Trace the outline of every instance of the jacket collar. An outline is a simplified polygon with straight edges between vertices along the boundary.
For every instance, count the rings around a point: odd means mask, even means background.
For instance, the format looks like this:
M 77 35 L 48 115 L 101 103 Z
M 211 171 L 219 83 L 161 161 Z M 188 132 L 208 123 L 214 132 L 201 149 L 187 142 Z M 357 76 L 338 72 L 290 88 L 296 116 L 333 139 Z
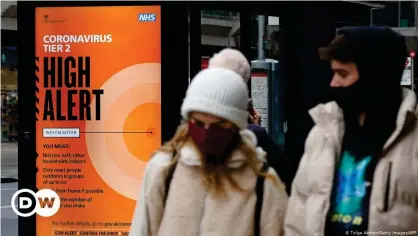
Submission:
M 324 104 L 320 104 L 313 108 L 308 111 L 317 126 L 318 126 L 324 129 L 328 135 L 337 135 L 334 137 L 341 141 L 344 133 L 344 120 L 343 113 L 335 101 Z M 388 148 L 397 138 L 402 131 L 413 121 L 416 119 L 415 111 L 416 107 L 416 96 L 414 92 L 406 88 L 402 88 L 402 95 L 403 99 L 400 106 L 397 117 L 396 124 L 396 129 L 384 145 L 384 149 Z M 340 131 L 336 133 L 330 132 L 336 128 Z
M 191 166 L 201 166 L 201 161 L 198 152 L 194 144 L 190 141 L 183 146 L 180 151 L 180 161 L 185 164 Z M 255 135 L 251 131 L 247 130 L 241 130 L 240 134 L 244 142 L 256 149 L 258 160 L 265 161 L 266 154 L 261 148 L 257 147 L 257 139 Z M 241 151 L 237 150 L 232 153 L 232 156 L 228 164 L 228 167 L 233 168 L 238 168 L 245 164 L 248 157 L 244 155 Z
M 332 142 L 332 144 L 337 152 L 340 153 L 341 151 L 341 145 L 345 131 L 344 126 L 344 120 L 343 113 L 335 101 L 324 104 L 320 104 L 313 108 L 309 110 L 309 113 L 317 127 L 321 129 L 324 133 L 325 137 Z

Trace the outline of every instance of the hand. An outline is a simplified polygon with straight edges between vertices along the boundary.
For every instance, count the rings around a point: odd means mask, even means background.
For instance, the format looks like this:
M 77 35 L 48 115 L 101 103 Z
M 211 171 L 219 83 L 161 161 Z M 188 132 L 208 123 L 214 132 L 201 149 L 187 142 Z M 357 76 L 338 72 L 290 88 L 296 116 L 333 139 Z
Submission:
M 261 118 L 260 113 L 256 110 L 254 108 L 254 112 L 252 115 L 250 112 L 249 117 L 253 124 L 260 125 L 261 125 Z

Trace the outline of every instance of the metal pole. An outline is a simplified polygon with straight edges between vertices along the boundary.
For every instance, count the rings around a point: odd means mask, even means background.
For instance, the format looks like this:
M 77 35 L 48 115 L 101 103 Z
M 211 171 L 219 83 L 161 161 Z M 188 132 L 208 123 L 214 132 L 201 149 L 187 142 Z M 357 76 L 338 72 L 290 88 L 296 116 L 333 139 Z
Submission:
M 258 18 L 258 59 L 261 60 L 265 58 L 264 53 L 264 37 L 263 39 L 265 28 L 265 16 L 263 15 L 259 15 Z
M 373 26 L 373 10 L 377 8 L 370 8 L 370 26 Z
M 418 27 L 418 1 L 415 1 L 414 4 L 414 27 Z
M 374 8 L 370 8 L 370 26 L 373 26 L 374 24 L 374 20 L 373 16 L 374 18 L 373 14 L 375 10 L 379 10 L 385 8 L 383 7 L 379 7 L 381 8 L 372 7 Z
M 188 3 L 188 77 L 189 75 L 188 81 L 190 85 L 191 80 L 190 75 L 190 50 L 191 52 L 190 47 L 190 6 Z
M 411 83 L 412 89 L 415 93 L 415 83 L 414 68 L 414 58 L 411 58 L 411 81 L 412 79 Z
M 402 26 L 401 25 L 401 1 L 398 1 L 398 27 Z

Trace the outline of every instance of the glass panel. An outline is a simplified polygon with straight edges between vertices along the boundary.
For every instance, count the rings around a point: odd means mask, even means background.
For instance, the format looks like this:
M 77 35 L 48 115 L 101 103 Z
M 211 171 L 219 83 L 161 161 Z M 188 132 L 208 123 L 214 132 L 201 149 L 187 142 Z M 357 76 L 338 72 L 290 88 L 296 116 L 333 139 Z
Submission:
M 380 9 L 375 8 L 371 8 L 371 14 L 373 18 L 373 25 L 385 26 L 394 27 L 398 27 L 399 3 L 397 2 L 386 2 L 384 3 L 385 7 Z
M 414 10 L 415 6 L 415 2 L 407 1 L 402 1 L 401 4 L 401 12 L 400 23 L 400 27 L 414 27 L 415 21 L 415 12 Z
M 218 19 L 235 20 L 236 20 L 237 16 L 239 21 L 239 14 L 234 12 L 225 11 L 219 10 L 202 10 L 202 17 L 213 18 Z
M 240 47 L 240 16 L 238 12 L 231 12 L 222 10 L 214 9 L 205 9 L 201 11 L 201 42 L 202 46 L 201 50 L 202 62 L 202 68 L 207 67 L 208 59 L 215 53 L 226 47 L 236 48 L 239 49 Z
M 381 9 L 371 8 L 371 12 L 373 19 L 373 25 L 382 25 L 392 27 L 414 27 L 415 21 L 415 14 L 414 9 L 415 5 L 413 1 L 400 1 L 396 2 L 384 2 L 385 7 Z
M 2 141 L 17 141 L 17 124 L 18 120 L 17 111 L 18 98 L 17 93 L 17 52 L 15 48 L 10 48 L 2 47 L 2 52 L 1 79 L 2 77 L 1 84 L 1 135 Z
M 264 56 L 265 58 L 276 59 L 276 61 L 279 57 L 279 40 L 281 32 L 279 26 L 280 18 L 275 16 L 264 16 L 263 44 Z M 251 56 L 251 60 L 256 60 L 258 57 L 258 26 L 259 28 L 258 21 L 258 15 L 251 15 L 251 47 L 252 51 Z

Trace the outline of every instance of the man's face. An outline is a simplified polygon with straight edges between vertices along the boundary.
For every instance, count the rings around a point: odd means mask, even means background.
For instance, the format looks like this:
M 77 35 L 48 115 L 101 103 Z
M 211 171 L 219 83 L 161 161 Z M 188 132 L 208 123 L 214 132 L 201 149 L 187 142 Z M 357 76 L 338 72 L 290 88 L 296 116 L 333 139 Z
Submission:
M 337 60 L 331 60 L 331 69 L 333 70 L 334 74 L 330 84 L 330 87 L 348 87 L 356 83 L 359 79 L 359 75 L 358 70 L 356 64 L 351 62 L 345 63 L 343 63 Z

